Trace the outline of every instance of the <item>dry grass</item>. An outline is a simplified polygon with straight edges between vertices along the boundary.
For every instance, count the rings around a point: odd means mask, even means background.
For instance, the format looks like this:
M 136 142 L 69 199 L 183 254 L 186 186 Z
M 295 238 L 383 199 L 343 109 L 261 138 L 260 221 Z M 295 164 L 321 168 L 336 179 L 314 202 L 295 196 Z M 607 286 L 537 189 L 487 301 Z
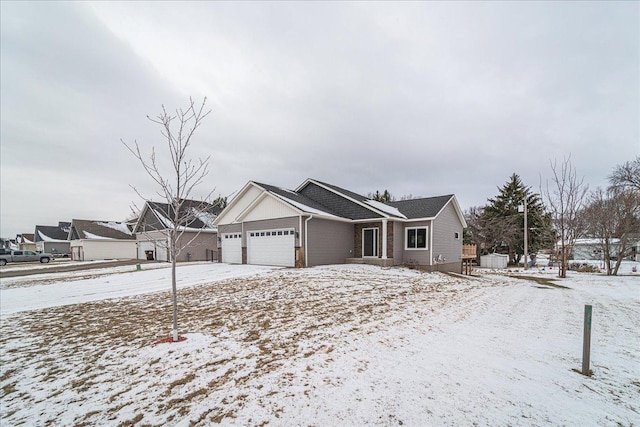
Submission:
M 463 281 L 443 274 L 375 277 L 344 270 L 315 277 L 309 283 L 309 276 L 299 274 L 294 270 L 281 270 L 252 279 L 239 279 L 180 290 L 178 307 L 181 333 L 198 333 L 212 338 L 212 345 L 201 353 L 181 353 L 177 344 L 164 344 L 166 356 L 144 355 L 157 339 L 167 336 L 171 323 L 171 300 L 169 292 L 27 312 L 5 319 L 0 326 L 2 409 L 2 418 L 9 424 L 31 424 L 33 412 L 52 404 L 60 411 L 47 411 L 40 424 L 90 425 L 94 424 L 137 425 L 160 425 L 188 418 L 193 426 L 234 421 L 236 410 L 246 404 L 244 390 L 257 389 L 267 397 L 279 391 L 262 386 L 261 378 L 276 377 L 285 384 L 296 379 L 284 369 L 292 360 L 325 360 L 340 345 L 341 334 L 370 333 L 412 314 L 407 308 L 418 305 L 435 309 L 445 304 L 455 304 L 465 292 L 479 285 L 474 281 Z M 85 403 L 92 409 L 75 418 L 65 418 L 67 405 L 81 405 Z M 312 371 L 315 367 L 309 362 L 306 369 Z M 34 410 L 18 410 L 32 405 Z M 257 426 L 263 420 L 253 420 Z M 200 407 L 205 398 L 208 404 Z

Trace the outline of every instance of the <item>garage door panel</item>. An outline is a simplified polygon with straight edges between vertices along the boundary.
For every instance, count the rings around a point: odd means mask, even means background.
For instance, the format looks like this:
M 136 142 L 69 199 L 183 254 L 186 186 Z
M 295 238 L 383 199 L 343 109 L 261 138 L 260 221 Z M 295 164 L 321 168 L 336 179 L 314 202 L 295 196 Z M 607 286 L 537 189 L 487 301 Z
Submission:
M 295 267 L 295 231 L 291 229 L 281 230 L 265 230 L 253 231 L 248 234 L 248 263 L 258 265 L 268 265 L 290 267 Z
M 227 263 L 238 264 L 242 264 L 242 244 L 241 233 L 226 233 L 221 235 L 222 262 Z

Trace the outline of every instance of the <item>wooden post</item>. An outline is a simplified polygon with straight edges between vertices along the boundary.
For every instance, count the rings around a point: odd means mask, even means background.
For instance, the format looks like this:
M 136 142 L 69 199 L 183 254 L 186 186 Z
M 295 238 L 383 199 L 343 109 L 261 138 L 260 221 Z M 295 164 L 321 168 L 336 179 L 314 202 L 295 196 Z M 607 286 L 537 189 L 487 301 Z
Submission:
M 582 374 L 586 376 L 591 376 L 590 367 L 590 352 L 591 334 L 592 312 L 592 305 L 585 305 L 584 318 L 583 350 Z

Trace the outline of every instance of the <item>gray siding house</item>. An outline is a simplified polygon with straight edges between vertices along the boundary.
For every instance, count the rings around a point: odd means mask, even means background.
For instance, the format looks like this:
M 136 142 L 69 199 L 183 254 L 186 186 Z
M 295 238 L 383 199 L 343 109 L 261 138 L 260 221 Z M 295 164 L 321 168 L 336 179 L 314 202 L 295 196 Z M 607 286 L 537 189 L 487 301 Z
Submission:
M 183 219 L 179 229 L 179 236 L 177 246 L 185 248 L 177 255 L 177 261 L 217 261 L 218 257 L 217 252 L 218 240 L 217 227 L 212 223 L 222 208 L 204 202 L 192 200 L 183 200 L 179 217 Z M 169 246 L 169 235 L 168 231 L 172 223 L 168 218 L 173 217 L 174 209 L 170 204 L 147 201 L 144 206 L 133 230 L 136 236 L 137 254 L 138 259 L 165 261 L 170 261 Z
M 51 253 L 55 256 L 68 256 L 70 253 L 70 242 L 68 239 L 68 234 L 71 226 L 71 222 L 59 222 L 57 226 L 50 226 L 36 225 L 34 233 L 34 239 L 36 251 L 41 252 L 46 252 Z
M 218 257 L 221 262 L 302 267 L 351 262 L 375 264 L 383 266 L 410 265 L 430 271 L 462 271 L 462 233 L 466 223 L 455 196 L 449 195 L 385 203 L 378 202 L 345 189 L 313 179 L 308 179 L 296 189 L 292 190 L 250 181 L 218 216 L 214 222 L 218 229 Z

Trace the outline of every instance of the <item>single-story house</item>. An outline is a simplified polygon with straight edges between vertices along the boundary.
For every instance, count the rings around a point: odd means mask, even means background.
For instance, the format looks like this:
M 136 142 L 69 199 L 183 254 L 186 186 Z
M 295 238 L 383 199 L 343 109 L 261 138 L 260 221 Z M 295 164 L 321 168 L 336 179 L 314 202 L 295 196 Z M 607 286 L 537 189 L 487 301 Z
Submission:
M 36 251 L 35 236 L 34 234 L 27 233 L 23 233 L 16 236 L 16 243 L 18 247 L 18 250 L 25 250 Z
M 581 238 L 574 241 L 572 259 L 577 260 L 602 260 L 604 256 L 603 253 L 604 241 L 600 238 Z M 632 237 L 627 240 L 624 256 L 624 259 L 630 260 L 639 261 L 640 242 L 636 237 Z M 620 238 L 610 238 L 610 244 L 611 258 L 617 258 L 621 247 Z M 560 246 L 560 241 L 557 246 Z
M 70 252 L 70 244 L 68 237 L 71 223 L 67 222 L 59 222 L 58 226 L 48 226 L 36 225 L 34 235 L 34 239 L 37 252 L 47 252 L 52 254 L 55 256 L 67 256 Z
M 222 209 L 209 203 L 192 200 L 183 200 L 178 217 L 180 221 L 178 242 L 177 247 L 182 249 L 177 257 L 177 261 L 217 261 L 218 257 L 217 252 L 217 227 L 212 223 Z M 147 201 L 142 210 L 133 230 L 136 237 L 138 259 L 170 261 L 169 246 L 169 231 L 174 223 L 169 219 L 174 217 L 174 208 L 170 204 Z
M 462 271 L 462 234 L 466 224 L 455 195 L 448 195 L 384 203 L 376 201 L 342 188 L 313 179 L 307 179 L 295 191 L 251 181 L 247 183 L 213 222 L 218 227 L 219 239 L 218 253 L 220 262 L 301 267 L 352 262 L 376 264 L 384 266 L 399 265 L 410 265 L 431 271 Z
M 83 220 L 73 219 L 71 225 L 68 237 L 70 241 L 71 253 L 72 259 L 76 261 L 88 261 L 110 259 L 136 259 L 136 242 L 135 237 L 128 225 L 124 222 Z

